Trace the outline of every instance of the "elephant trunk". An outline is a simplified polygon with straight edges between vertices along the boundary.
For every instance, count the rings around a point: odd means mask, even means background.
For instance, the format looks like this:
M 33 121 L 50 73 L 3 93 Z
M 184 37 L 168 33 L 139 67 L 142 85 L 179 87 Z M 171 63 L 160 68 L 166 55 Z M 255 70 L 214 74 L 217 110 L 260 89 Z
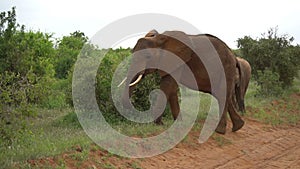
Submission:
M 131 103 L 130 100 L 132 94 L 134 89 L 135 89 L 135 87 L 141 80 L 144 76 L 144 71 L 143 71 L 139 73 L 132 78 L 131 74 L 129 72 L 129 76 L 124 78 L 122 82 L 118 85 L 121 86 L 126 80 L 126 85 L 123 93 L 122 100 L 124 108 L 130 108 Z

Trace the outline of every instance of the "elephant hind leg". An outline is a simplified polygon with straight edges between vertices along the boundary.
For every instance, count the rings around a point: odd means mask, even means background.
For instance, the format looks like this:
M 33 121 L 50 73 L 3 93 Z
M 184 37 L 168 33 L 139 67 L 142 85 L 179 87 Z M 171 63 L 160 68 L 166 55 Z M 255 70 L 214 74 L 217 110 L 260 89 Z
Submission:
M 215 128 L 215 132 L 219 133 L 220 134 L 225 134 L 226 132 L 227 120 L 227 116 L 226 112 L 223 112 L 222 116 L 221 117 L 220 121 L 216 129 Z
M 238 114 L 236 109 L 235 108 L 234 104 L 231 99 L 229 100 L 228 109 L 231 120 L 233 124 L 232 130 L 233 132 L 237 131 L 243 127 L 244 126 L 244 122 L 240 116 Z
M 224 134 L 226 133 L 227 119 L 227 104 L 225 103 L 223 111 L 222 110 L 222 106 L 221 105 L 220 99 L 217 99 L 219 104 L 219 109 L 220 113 L 221 113 L 221 110 L 222 112 L 222 114 L 219 115 L 221 115 L 221 118 L 217 127 L 215 130 L 215 132 L 219 133 L 220 134 Z

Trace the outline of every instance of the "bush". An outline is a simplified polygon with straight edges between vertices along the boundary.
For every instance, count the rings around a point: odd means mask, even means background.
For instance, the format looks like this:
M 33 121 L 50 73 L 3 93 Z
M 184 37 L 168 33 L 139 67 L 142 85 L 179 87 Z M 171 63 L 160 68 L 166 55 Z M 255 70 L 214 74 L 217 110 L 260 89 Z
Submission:
M 282 84 L 282 82 L 278 79 L 280 78 L 279 74 L 268 69 L 267 69 L 263 71 L 258 71 L 258 77 L 257 82 L 259 87 L 257 92 L 261 95 L 264 96 L 277 96 L 283 93 Z
M 125 121 L 125 118 L 120 115 L 115 107 L 112 99 L 111 86 L 113 76 L 115 71 L 117 67 L 126 57 L 130 57 L 131 54 L 130 49 L 120 49 L 114 50 L 110 49 L 107 51 L 101 51 L 103 52 L 107 52 L 100 65 L 98 71 L 96 79 L 96 92 L 97 102 L 101 111 L 106 119 L 108 121 L 112 123 L 120 121 Z
M 155 89 L 159 89 L 160 76 L 157 74 L 149 74 L 138 84 L 133 92 L 132 98 L 131 100 L 136 109 L 140 111 L 145 111 L 149 109 L 150 107 L 150 103 L 149 96 L 150 92 L 154 90 Z
M 30 78 L 20 76 L 20 74 L 6 72 L 0 75 L 0 101 L 1 99 L 0 106 L 0 130 L 1 136 L 0 140 L 6 144 L 12 144 L 13 141 L 21 131 L 25 129 L 26 125 L 25 117 L 34 116 L 36 112 L 33 105 L 28 103 L 32 102 L 36 97 L 32 91 L 35 87 Z
M 49 79 L 48 82 L 48 84 L 43 84 L 48 86 L 44 87 L 47 88 L 47 92 L 46 93 L 48 94 L 44 101 L 39 104 L 41 107 L 49 109 L 60 108 L 64 108 L 68 106 L 67 102 L 66 93 L 68 86 L 71 86 L 71 82 L 67 82 L 69 81 L 66 79 Z
M 88 39 L 83 33 L 79 31 L 75 31 L 75 32 L 70 34 L 70 36 L 64 36 L 57 44 L 56 56 L 55 61 L 55 75 L 56 77 L 61 79 L 66 78 L 73 67 L 79 54 L 80 54 L 80 51 Z
M 77 114 L 74 112 L 69 112 L 68 114 L 59 118 L 53 122 L 53 126 L 57 127 L 70 128 L 82 128 L 80 122 L 78 121 Z
M 263 95 L 269 93 L 273 95 L 274 93 L 278 93 L 278 90 L 287 88 L 291 86 L 294 79 L 297 75 L 299 69 L 300 53 L 299 46 L 293 46 L 292 43 L 294 39 L 288 35 L 277 35 L 278 28 L 273 28 L 275 29 L 271 29 L 259 39 L 253 39 L 248 36 L 238 39 L 238 47 L 241 49 L 238 51 L 242 56 L 242 57 L 249 61 L 252 68 L 252 76 L 258 83 L 260 87 Z M 263 92 L 267 90 L 273 92 Z M 270 75 L 271 77 L 266 76 Z

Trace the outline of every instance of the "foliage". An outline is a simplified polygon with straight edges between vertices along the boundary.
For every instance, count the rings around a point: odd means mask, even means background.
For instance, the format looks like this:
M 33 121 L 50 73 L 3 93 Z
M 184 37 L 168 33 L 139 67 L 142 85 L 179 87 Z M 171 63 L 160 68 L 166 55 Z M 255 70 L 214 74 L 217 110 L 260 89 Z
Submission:
M 112 79 L 115 71 L 117 67 L 125 58 L 130 56 L 131 54 L 130 49 L 119 49 L 115 50 L 109 49 L 108 51 L 102 51 L 106 53 L 99 67 L 98 72 L 96 78 L 96 96 L 99 107 L 103 114 L 106 119 L 107 120 L 111 122 L 115 122 L 119 121 L 123 119 L 121 115 L 118 112 L 115 107 L 112 99 L 111 88 Z
M 55 127 L 59 127 L 72 128 L 76 128 L 81 129 L 81 125 L 79 121 L 78 120 L 77 115 L 76 113 L 72 111 L 73 112 L 69 112 L 68 114 L 57 119 L 53 124 Z
M 40 101 L 39 106 L 45 108 L 52 109 L 59 108 L 63 108 L 68 106 L 67 101 L 66 92 L 67 94 L 67 87 L 70 86 L 71 82 L 69 83 L 67 79 L 61 79 L 48 78 L 48 79 L 44 77 L 45 81 L 39 83 L 40 87 L 44 89 L 44 91 L 40 93 L 44 94 L 48 94 L 44 96 L 45 98 L 41 103 Z
M 151 91 L 152 91 L 155 89 L 159 89 L 160 76 L 159 75 L 154 73 L 155 74 L 150 74 L 148 75 L 138 84 L 133 92 L 132 101 L 133 104 L 137 110 L 142 111 L 148 110 L 150 107 L 149 95 Z
M 20 131 L 18 134 L 18 139 L 9 145 L 0 145 L 0 162 L 1 168 L 32 168 L 33 166 L 25 167 L 18 167 L 20 163 L 27 163 L 27 160 L 32 160 L 64 153 L 66 151 L 74 151 L 74 145 L 78 145 L 84 148 L 89 146 L 92 142 L 90 139 L 82 129 L 77 127 L 78 125 L 76 122 L 76 114 L 69 109 L 39 109 L 39 115 L 32 119 L 30 119 L 31 124 L 27 126 L 25 130 Z M 66 114 L 71 111 L 73 113 Z
M 299 77 L 294 82 L 295 86 L 281 93 L 280 97 L 262 97 L 258 98 L 253 95 L 247 95 L 245 100 L 249 103 L 246 104 L 248 105 L 247 116 L 254 118 L 264 123 L 275 125 L 282 125 L 280 124 L 289 125 L 299 125 L 300 119 L 300 109 L 299 94 L 300 90 L 298 86 L 300 85 Z M 252 81 L 250 84 L 250 90 L 256 90 Z
M 0 15 L 1 16 L 0 33 L 0 73 L 3 73 L 5 71 L 20 73 L 21 76 L 24 76 L 30 69 L 35 75 L 42 76 L 46 74 L 50 76 L 54 76 L 54 71 L 52 61 L 54 54 L 53 42 L 51 41 L 52 35 L 46 33 L 29 31 L 25 33 L 25 26 L 21 26 L 16 23 L 16 19 L 15 8 L 13 8 L 12 11 L 8 11 L 6 17 L 6 12 L 2 12 Z
M 281 94 L 282 94 L 283 90 L 282 89 L 282 83 L 279 79 L 280 77 L 278 73 L 276 72 L 272 72 L 271 70 L 267 69 L 263 70 L 265 71 L 260 71 L 260 70 L 256 73 L 258 73 L 258 77 L 257 82 L 259 88 L 256 90 L 263 96 L 277 96 Z
M 52 41 L 52 35 L 46 33 L 30 31 L 25 31 L 25 26 L 20 26 L 16 21 L 16 17 L 15 8 L 12 8 L 12 11 L 5 12 L 1 12 L 0 17 L 1 21 L 0 26 L 0 92 L 1 103 L 0 104 L 0 123 L 1 140 L 6 144 L 11 144 L 16 138 L 19 133 L 25 131 L 26 125 L 26 118 L 31 117 L 37 113 L 35 109 L 39 106 L 51 108 L 64 105 L 63 103 L 55 103 L 54 100 L 58 100 L 63 93 L 57 90 L 52 90 L 53 84 L 58 81 L 54 77 L 55 73 L 54 66 L 54 60 L 55 52 L 54 45 Z
M 283 89 L 292 85 L 293 80 L 297 75 L 299 69 L 300 53 L 299 46 L 292 46 L 293 38 L 288 35 L 277 35 L 278 28 L 274 28 L 269 30 L 266 34 L 262 34 L 262 37 L 258 39 L 254 39 L 248 36 L 238 39 L 238 46 L 243 57 L 248 60 L 252 67 L 252 72 L 254 79 L 258 81 L 258 85 L 261 85 L 261 90 L 269 90 L 262 93 L 268 93 L 268 91 L 273 89 L 277 91 L 281 88 Z M 263 80 L 262 78 L 270 76 L 271 71 L 273 75 L 268 79 Z M 268 83 L 277 84 L 274 87 Z M 273 82 L 269 82 L 270 79 Z
M 71 32 L 70 36 L 65 36 L 58 42 L 56 58 L 55 67 L 56 77 L 61 79 L 63 78 L 67 78 L 69 72 L 73 66 L 83 46 L 87 41 L 89 39 L 83 34 L 85 33 L 78 31 L 76 31 L 72 33 Z
M 0 130 L 1 136 L 0 141 L 4 140 L 7 142 L 0 144 L 11 144 L 16 137 L 26 126 L 25 121 L 21 120 L 26 116 L 31 116 L 37 113 L 29 103 L 34 101 L 36 97 L 33 92 L 35 86 L 31 82 L 32 80 L 30 76 L 25 77 L 27 78 L 22 77 L 18 74 L 6 72 L 4 74 L 0 74 L 0 110 L 1 108 L 0 115 Z

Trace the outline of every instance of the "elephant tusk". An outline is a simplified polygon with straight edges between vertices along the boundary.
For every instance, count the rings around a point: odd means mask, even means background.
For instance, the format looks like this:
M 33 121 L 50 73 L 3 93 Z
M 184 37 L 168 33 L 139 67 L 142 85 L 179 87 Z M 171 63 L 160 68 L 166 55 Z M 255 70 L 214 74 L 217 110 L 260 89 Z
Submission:
M 141 74 L 140 74 L 135 82 L 129 84 L 130 87 L 135 85 L 136 84 L 141 80 L 143 75 Z
M 126 81 L 127 77 L 125 77 L 122 81 L 117 87 L 119 87 Z

